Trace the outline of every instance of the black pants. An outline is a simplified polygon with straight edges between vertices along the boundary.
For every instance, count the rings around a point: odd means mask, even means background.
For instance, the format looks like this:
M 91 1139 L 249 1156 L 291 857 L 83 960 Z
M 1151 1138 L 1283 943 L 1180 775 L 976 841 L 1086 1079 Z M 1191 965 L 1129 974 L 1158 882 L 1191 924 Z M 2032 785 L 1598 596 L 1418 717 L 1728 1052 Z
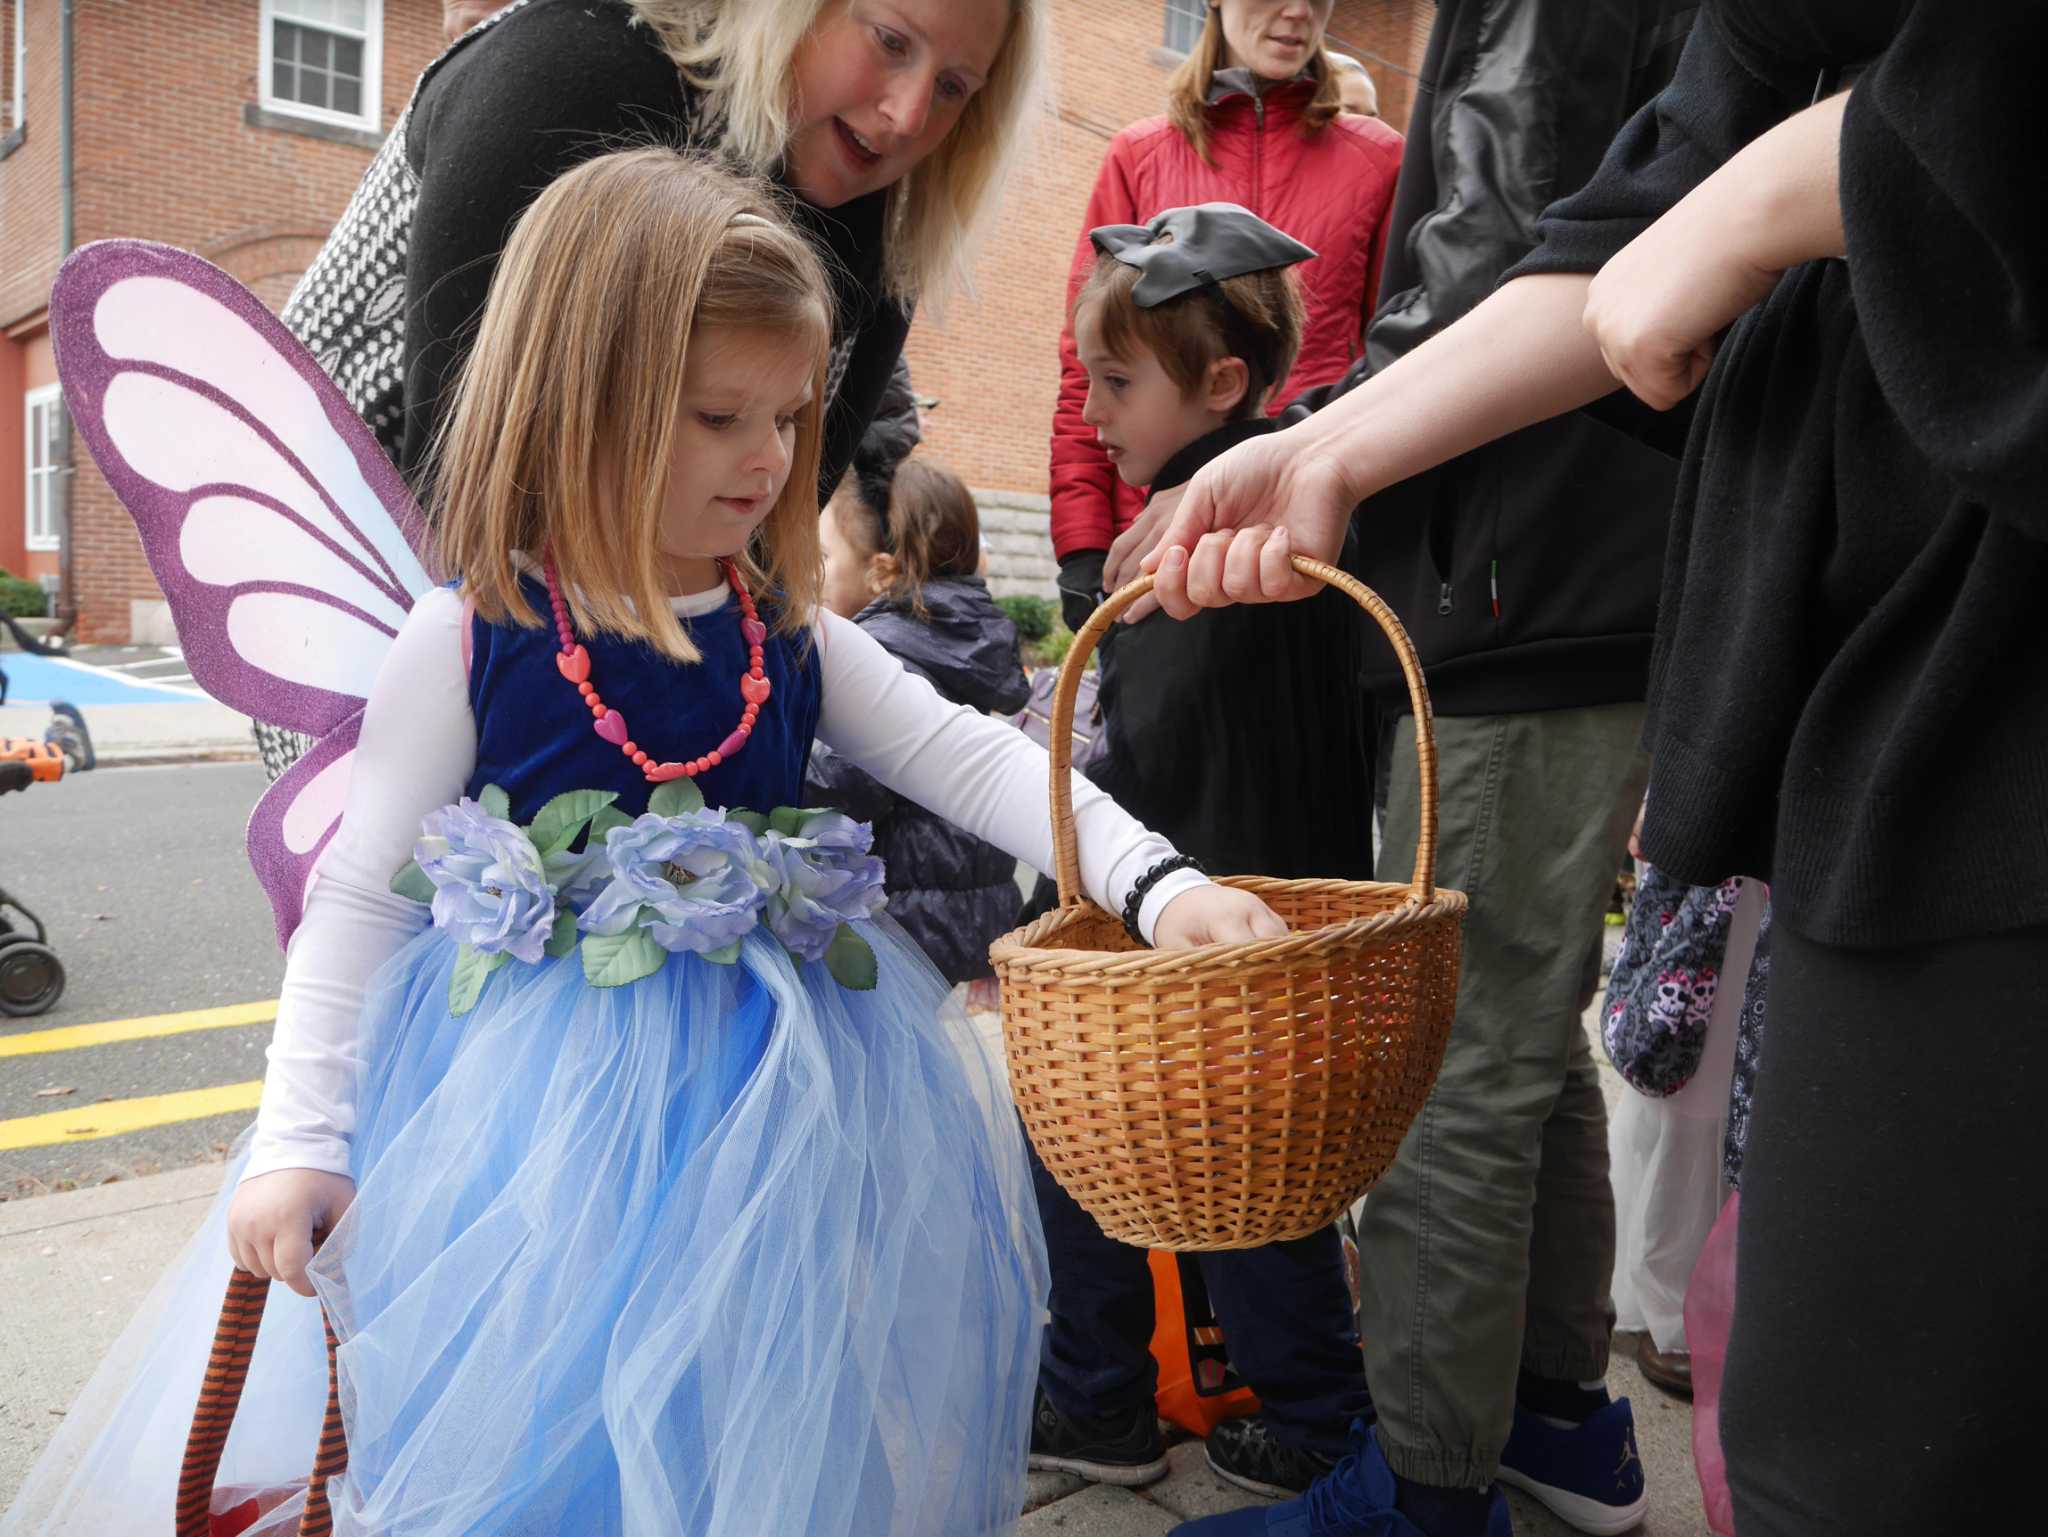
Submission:
M 1888 952 L 1834 950 L 1800 938 L 1783 920 L 1773 928 L 1772 993 L 1744 1169 L 1735 1308 L 1720 1423 L 1741 1537 L 1960 1533 L 1997 1530 L 1993 1512 L 2019 1511 L 2013 1531 L 2039 1527 L 2039 1452 L 2048 1417 L 2048 1283 L 2048 930 L 2038 928 Z
M 1258 1394 L 1277 1439 L 1338 1459 L 1350 1450 L 1349 1423 L 1372 1413 L 1336 1229 L 1327 1228 L 1309 1237 L 1255 1249 L 1202 1254 L 1202 1272 L 1234 1368 Z M 1153 1284 L 1145 1251 L 1110 1239 L 1058 1184 L 1032 1149 L 1030 1158 L 1051 1267 L 1051 1320 L 1044 1347 L 1040 1381 L 1058 1409 L 1073 1416 L 1108 1415 L 1151 1403 L 1156 1385 L 1156 1365 L 1148 1350 L 1155 1323 Z

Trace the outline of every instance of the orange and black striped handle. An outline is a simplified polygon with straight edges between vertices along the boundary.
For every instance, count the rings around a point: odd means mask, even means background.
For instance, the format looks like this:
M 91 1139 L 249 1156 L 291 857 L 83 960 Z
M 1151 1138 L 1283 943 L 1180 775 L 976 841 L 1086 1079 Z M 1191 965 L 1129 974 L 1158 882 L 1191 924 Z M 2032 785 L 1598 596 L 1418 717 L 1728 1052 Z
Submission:
M 209 1537 L 211 1504 L 221 1456 L 238 1408 L 270 1287 L 270 1281 L 237 1268 L 231 1274 L 183 1459 L 176 1510 L 176 1537 Z M 300 1531 L 302 1537 L 331 1537 L 332 1518 L 327 1489 L 328 1481 L 346 1468 L 347 1448 L 339 1401 L 336 1338 L 323 1308 L 329 1379 L 327 1405 Z

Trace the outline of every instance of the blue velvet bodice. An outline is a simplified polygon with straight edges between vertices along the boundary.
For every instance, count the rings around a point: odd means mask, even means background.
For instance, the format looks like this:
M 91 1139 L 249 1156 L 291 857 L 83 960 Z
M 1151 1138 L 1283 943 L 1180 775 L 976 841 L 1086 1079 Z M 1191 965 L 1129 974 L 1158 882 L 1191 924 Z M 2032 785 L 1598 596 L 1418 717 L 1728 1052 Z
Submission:
M 551 625 L 530 629 L 473 618 L 469 690 L 478 732 L 476 767 L 466 791 L 473 798 L 489 783 L 507 791 L 512 819 L 525 823 L 553 795 L 576 789 L 617 790 L 619 809 L 634 816 L 645 810 L 653 786 L 618 748 L 595 733 L 589 708 L 555 663 L 560 646 Z M 624 715 L 636 744 L 657 759 L 685 761 L 706 755 L 734 729 L 743 708 L 738 684 L 748 665 L 737 600 L 730 596 L 718 611 L 683 620 L 703 659 L 694 665 L 671 662 L 644 644 L 606 636 L 580 636 L 591 658 L 590 680 L 607 705 Z M 799 803 L 821 701 L 819 662 L 813 645 L 771 633 L 764 647 L 764 666 L 773 690 L 743 751 L 695 778 L 708 805 L 763 810 Z M 550 613 L 545 587 L 528 577 L 525 594 L 540 615 Z M 764 603 L 761 616 L 773 626 L 773 617 Z

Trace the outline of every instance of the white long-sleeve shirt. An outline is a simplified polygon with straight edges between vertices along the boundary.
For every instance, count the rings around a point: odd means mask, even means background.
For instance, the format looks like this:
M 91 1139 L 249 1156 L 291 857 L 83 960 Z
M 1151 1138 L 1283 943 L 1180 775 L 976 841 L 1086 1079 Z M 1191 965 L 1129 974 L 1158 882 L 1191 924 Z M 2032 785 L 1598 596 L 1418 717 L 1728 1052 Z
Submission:
M 412 856 L 424 815 L 461 797 L 476 766 L 477 728 L 468 690 L 464 602 L 452 589 L 437 589 L 420 600 L 394 643 L 368 700 L 341 824 L 325 852 L 291 944 L 253 1146 L 243 1179 L 291 1167 L 346 1174 L 361 1050 L 361 1013 L 367 982 L 429 921 L 426 907 L 390 892 L 390 879 Z M 912 675 L 859 627 L 828 614 L 817 625 L 823 692 L 818 737 L 885 784 L 1043 872 L 1053 865 L 1047 754 L 1019 730 L 941 697 L 926 679 Z M 1142 873 L 1174 851 L 1077 774 L 1072 786 L 1083 886 L 1098 905 L 1119 912 Z M 1148 892 L 1138 918 L 1147 938 L 1166 903 L 1204 878 L 1185 869 L 1168 875 Z M 722 588 L 671 601 L 679 616 L 715 613 L 727 596 Z

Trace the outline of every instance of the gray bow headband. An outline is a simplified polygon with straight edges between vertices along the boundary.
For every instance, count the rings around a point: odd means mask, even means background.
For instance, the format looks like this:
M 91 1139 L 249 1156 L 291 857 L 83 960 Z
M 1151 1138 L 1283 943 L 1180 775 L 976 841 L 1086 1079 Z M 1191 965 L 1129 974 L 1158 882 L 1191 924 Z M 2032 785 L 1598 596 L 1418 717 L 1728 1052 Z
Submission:
M 1289 266 L 1318 254 L 1236 203 L 1213 202 L 1163 211 L 1144 225 L 1106 225 L 1090 230 L 1089 237 L 1096 250 L 1142 271 L 1132 296 L 1143 309 L 1231 277 Z

